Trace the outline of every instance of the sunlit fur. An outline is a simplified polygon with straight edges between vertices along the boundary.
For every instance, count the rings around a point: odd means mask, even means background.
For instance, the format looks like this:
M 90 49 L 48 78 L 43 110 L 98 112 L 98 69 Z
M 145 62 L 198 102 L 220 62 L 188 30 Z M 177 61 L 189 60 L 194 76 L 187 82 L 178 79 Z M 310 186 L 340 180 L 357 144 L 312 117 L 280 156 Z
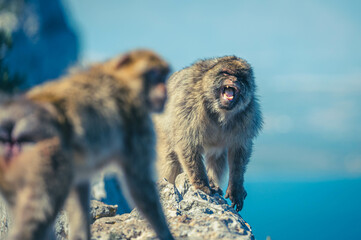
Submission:
M 256 89 L 252 68 L 245 60 L 232 56 L 202 60 L 173 74 L 168 81 L 167 85 L 169 98 L 166 104 L 165 111 L 161 114 L 154 116 L 158 138 L 157 148 L 158 152 L 158 168 L 159 176 L 167 178 L 170 182 L 174 182 L 177 175 L 184 170 L 188 175 L 194 187 L 202 190 L 207 193 L 220 192 L 219 182 L 223 175 L 228 158 L 229 172 L 229 180 L 226 197 L 229 197 L 238 210 L 241 210 L 246 193 L 243 187 L 244 173 L 252 151 L 253 140 L 261 129 L 262 118 L 258 101 L 255 93 Z M 238 99 L 230 103 L 229 107 L 225 107 L 220 100 L 221 87 L 226 79 L 234 81 L 240 86 Z

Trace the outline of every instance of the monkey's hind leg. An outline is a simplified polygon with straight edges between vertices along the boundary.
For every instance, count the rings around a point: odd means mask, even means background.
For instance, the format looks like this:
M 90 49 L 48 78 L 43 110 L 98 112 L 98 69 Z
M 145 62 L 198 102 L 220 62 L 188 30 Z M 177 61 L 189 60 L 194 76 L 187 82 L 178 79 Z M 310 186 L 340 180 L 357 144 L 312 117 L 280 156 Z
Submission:
M 15 178 L 11 180 L 16 188 L 16 198 L 14 204 L 11 206 L 14 218 L 12 227 L 9 233 L 9 240 L 46 240 L 50 239 L 52 229 L 52 225 L 58 212 L 62 206 L 68 193 L 72 178 L 71 165 L 68 158 L 64 154 L 57 139 L 50 139 L 37 144 L 34 148 L 24 153 L 16 159 L 13 166 L 16 173 L 11 177 Z
M 159 239 L 164 240 L 172 240 L 174 239 L 171 234 L 167 225 L 158 194 L 155 182 L 153 181 L 151 173 L 150 159 L 146 158 L 145 155 L 135 159 L 128 159 L 128 161 L 122 165 L 122 168 L 124 175 L 125 184 L 137 208 L 148 221 L 156 232 Z
M 159 177 L 167 179 L 167 181 L 174 184 L 176 178 L 179 174 L 183 172 L 182 168 L 178 159 L 178 158 L 177 154 L 173 151 L 171 151 L 166 153 L 166 155 L 161 158 L 158 159 L 157 164 L 158 172 L 160 175 Z
M 90 240 L 90 218 L 89 214 L 90 208 L 90 187 L 88 182 L 83 183 L 79 184 L 73 188 L 69 195 L 69 197 L 66 202 L 66 211 L 68 215 L 69 223 L 69 240 Z

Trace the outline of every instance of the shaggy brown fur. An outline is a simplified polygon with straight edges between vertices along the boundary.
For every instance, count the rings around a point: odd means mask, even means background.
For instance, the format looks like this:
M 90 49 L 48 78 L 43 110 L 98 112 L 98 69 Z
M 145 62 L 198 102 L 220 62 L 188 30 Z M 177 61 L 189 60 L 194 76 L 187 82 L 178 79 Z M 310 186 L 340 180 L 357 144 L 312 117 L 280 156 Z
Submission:
M 228 161 L 229 169 L 229 181 L 226 196 L 230 198 L 237 210 L 241 210 L 246 193 L 243 186 L 244 173 L 252 151 L 252 142 L 261 127 L 262 119 L 259 105 L 255 93 L 256 87 L 251 66 L 245 60 L 232 56 L 224 57 L 200 61 L 172 75 L 168 81 L 169 98 L 163 113 L 154 117 L 158 139 L 158 168 L 160 177 L 165 177 L 171 182 L 175 181 L 176 176 L 184 170 L 188 174 L 193 186 L 209 194 L 216 191 L 220 193 L 219 183 Z M 205 157 L 206 166 L 202 163 Z
M 14 224 L 9 234 L 10 240 L 31 240 L 48 239 L 48 233 L 56 215 L 69 195 L 67 205 L 72 207 L 70 213 L 70 239 L 90 239 L 88 210 L 89 204 L 89 178 L 93 172 L 111 161 L 115 162 L 122 170 L 128 190 L 135 204 L 153 227 L 160 239 L 173 239 L 163 214 L 155 184 L 151 176 L 154 157 L 155 139 L 152 122 L 149 115 L 151 111 L 162 111 L 166 96 L 164 81 L 169 70 L 167 63 L 154 53 L 146 50 L 137 50 L 61 79 L 34 88 L 21 98 L 4 103 L 0 107 L 0 187 L 12 210 L 14 218 Z

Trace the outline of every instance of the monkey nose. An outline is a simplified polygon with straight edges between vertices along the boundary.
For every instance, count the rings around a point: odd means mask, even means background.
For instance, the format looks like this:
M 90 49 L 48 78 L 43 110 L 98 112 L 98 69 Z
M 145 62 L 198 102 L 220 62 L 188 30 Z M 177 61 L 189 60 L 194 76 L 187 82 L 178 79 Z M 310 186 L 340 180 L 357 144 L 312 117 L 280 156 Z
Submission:
M 19 154 L 20 154 L 21 150 L 21 144 L 17 142 L 15 142 L 14 144 L 13 142 L 12 149 L 12 154 L 15 156 Z
M 10 143 L 5 143 L 4 150 L 6 151 L 4 151 L 5 153 L 4 158 L 6 163 L 9 163 L 12 157 L 12 144 Z
M 10 162 L 12 158 L 20 154 L 21 150 L 21 145 L 19 143 L 15 142 L 7 142 L 9 143 L 5 143 L 5 160 L 8 164 Z

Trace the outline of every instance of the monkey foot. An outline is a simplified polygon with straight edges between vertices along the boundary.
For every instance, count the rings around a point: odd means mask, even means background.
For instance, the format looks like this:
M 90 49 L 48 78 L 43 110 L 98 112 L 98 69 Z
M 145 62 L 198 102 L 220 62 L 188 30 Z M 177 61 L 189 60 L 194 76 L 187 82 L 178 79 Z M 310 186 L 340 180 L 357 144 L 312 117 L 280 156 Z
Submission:
M 229 186 L 227 189 L 225 197 L 230 199 L 232 203 L 231 206 L 232 208 L 236 207 L 236 211 L 238 212 L 242 210 L 245 198 L 246 198 L 247 194 L 246 190 L 245 190 L 242 186 L 240 190 L 235 189 Z
M 208 186 L 202 184 L 198 184 L 194 183 L 192 184 L 195 189 L 198 189 L 209 195 L 212 195 L 213 194 L 212 189 Z
M 212 194 L 216 194 L 217 193 L 221 196 L 223 196 L 223 192 L 222 190 L 219 186 L 213 185 L 215 184 L 210 183 L 210 187 L 212 192 Z

